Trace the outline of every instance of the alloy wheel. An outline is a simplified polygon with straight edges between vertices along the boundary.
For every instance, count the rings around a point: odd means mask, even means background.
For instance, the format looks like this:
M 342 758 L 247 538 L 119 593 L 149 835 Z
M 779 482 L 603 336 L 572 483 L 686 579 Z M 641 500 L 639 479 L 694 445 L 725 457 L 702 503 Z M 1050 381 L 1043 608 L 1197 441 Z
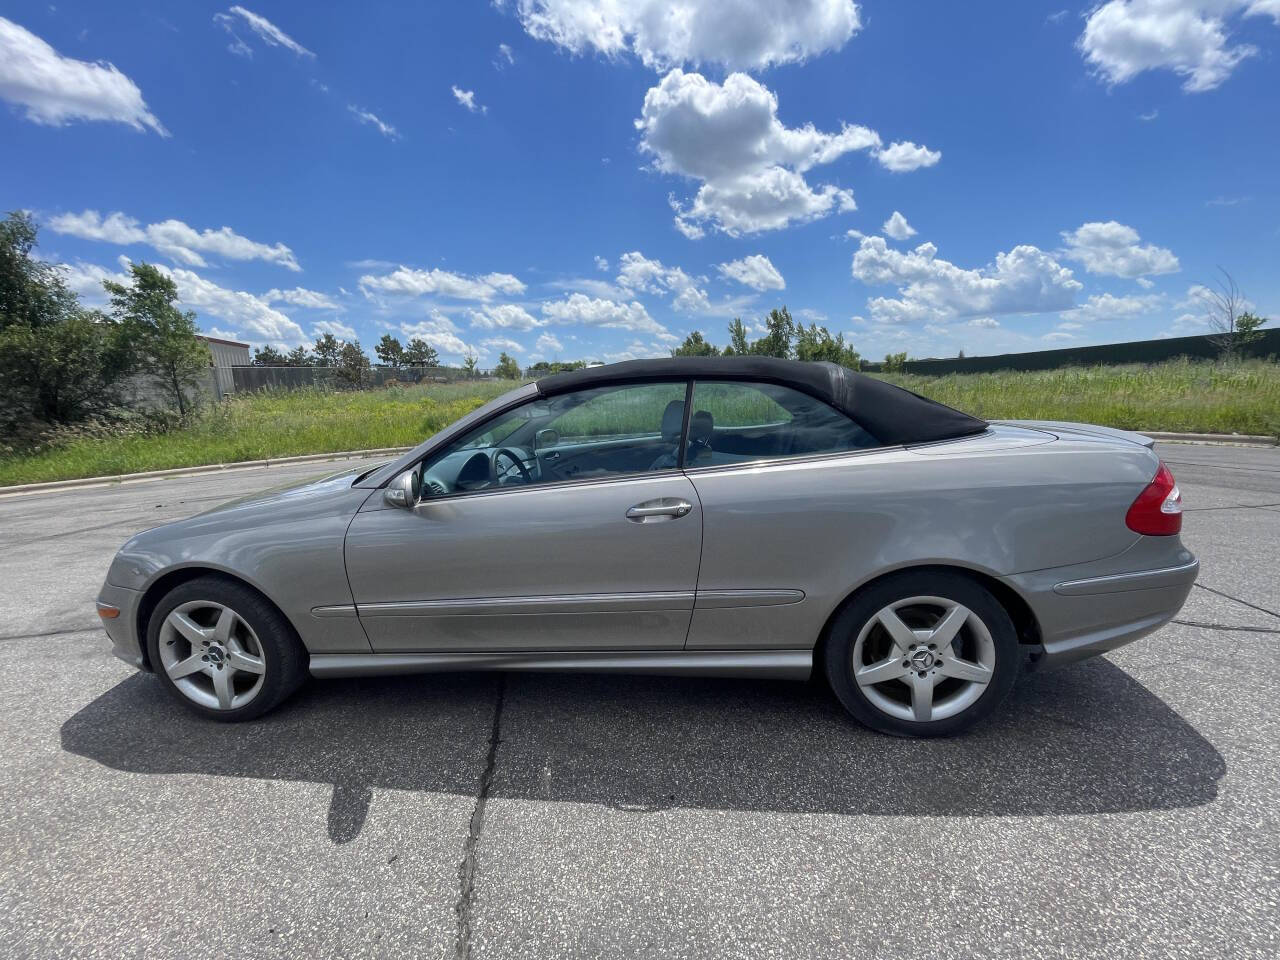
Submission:
M 177 689 L 190 700 L 210 709 L 227 711 L 243 707 L 252 702 L 262 688 L 266 672 L 266 663 L 262 645 L 252 627 L 230 607 L 214 601 L 196 600 L 180 604 L 169 613 L 162 624 L 159 637 L 159 650 L 162 667 Z
M 883 713 L 904 721 L 923 723 L 955 716 L 974 704 L 989 687 L 996 665 L 996 647 L 988 627 L 974 611 L 955 601 L 935 596 L 912 596 L 886 605 L 864 624 L 852 648 L 852 676 L 867 701 Z

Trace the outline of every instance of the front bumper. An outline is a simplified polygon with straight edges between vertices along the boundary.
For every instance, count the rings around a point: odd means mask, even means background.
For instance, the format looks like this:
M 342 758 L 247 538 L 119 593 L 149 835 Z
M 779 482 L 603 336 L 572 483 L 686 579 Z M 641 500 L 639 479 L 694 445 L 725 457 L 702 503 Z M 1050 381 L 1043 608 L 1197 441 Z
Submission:
M 1102 654 L 1139 639 L 1167 624 L 1180 611 L 1198 574 L 1199 562 L 1183 549 L 1176 563 L 1164 566 L 1084 576 L 1064 576 L 1064 569 L 1037 571 L 1007 578 L 1010 584 L 1029 602 L 1040 626 L 1041 647 L 1035 660 L 1045 666 L 1070 663 Z
M 112 653 L 127 663 L 139 669 L 148 669 L 137 632 L 138 610 L 143 592 L 104 583 L 97 597 L 97 602 L 120 610 L 118 617 L 103 620 L 103 625 L 112 643 Z

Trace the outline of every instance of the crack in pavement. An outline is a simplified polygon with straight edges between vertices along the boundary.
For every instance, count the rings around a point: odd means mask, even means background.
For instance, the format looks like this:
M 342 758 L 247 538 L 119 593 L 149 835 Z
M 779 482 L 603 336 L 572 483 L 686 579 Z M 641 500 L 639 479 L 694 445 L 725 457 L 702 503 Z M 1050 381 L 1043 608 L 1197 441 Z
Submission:
M 1223 506 L 1196 508 L 1184 508 L 1184 513 L 1193 513 L 1226 510 L 1249 509 L 1262 509 L 1274 507 L 1280 507 L 1280 503 L 1265 503 L 1267 504 L 1248 505 L 1240 504 L 1228 506 Z
M 1280 613 L 1257 605 L 1236 597 L 1224 592 L 1208 586 L 1197 581 L 1192 585 L 1216 595 L 1244 605 L 1250 608 L 1276 618 L 1280 620 Z
M 1175 619 L 1170 622 L 1177 624 L 1206 629 L 1223 631 L 1246 632 L 1274 634 L 1280 634 L 1280 628 L 1270 628 L 1219 624 L 1203 622 Z
M 496 765 L 497 752 L 500 741 L 500 729 L 506 691 L 506 675 L 501 673 L 485 766 L 482 772 L 475 804 L 470 820 L 468 836 L 464 844 L 464 855 L 458 870 L 460 888 L 455 910 L 457 917 L 457 936 L 454 955 L 459 960 L 470 960 L 472 941 L 471 918 L 473 909 L 477 863 L 476 853 Z
M 10 635 L 0 635 L 0 641 L 27 640 L 67 635 L 95 631 L 100 628 L 98 624 L 88 626 L 50 631 L 41 633 Z

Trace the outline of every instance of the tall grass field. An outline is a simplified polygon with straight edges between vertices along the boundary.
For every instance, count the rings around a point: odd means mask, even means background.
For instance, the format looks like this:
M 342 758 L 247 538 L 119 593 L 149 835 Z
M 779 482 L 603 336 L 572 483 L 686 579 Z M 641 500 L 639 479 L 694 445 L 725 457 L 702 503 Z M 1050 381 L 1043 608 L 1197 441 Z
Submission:
M 69 435 L 39 452 L 0 456 L 0 485 L 122 474 L 149 470 L 415 444 L 510 387 L 511 383 L 479 382 L 397 387 L 357 392 L 315 390 L 269 391 L 242 396 L 207 408 L 188 426 L 162 433 L 125 432 L 102 435 Z M 1045 419 L 1079 421 L 1136 430 L 1235 433 L 1280 436 L 1280 363 L 1253 361 L 1228 365 L 1188 362 L 1108 367 L 1073 367 L 1047 372 L 884 376 L 889 381 L 986 419 Z

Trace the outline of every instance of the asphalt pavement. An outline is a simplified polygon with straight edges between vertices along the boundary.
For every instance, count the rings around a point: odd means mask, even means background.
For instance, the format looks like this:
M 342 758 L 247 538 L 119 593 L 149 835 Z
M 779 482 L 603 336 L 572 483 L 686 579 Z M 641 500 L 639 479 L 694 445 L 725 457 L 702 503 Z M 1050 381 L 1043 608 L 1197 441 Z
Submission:
M 0 498 L 0 805 L 0 955 L 7 957 L 800 957 L 1277 957 L 1280 944 L 1280 449 L 1161 444 L 1185 496 L 1184 539 L 1202 560 L 1201 577 L 1175 624 L 1103 659 L 1026 676 L 998 717 L 963 738 L 928 742 L 895 740 L 861 730 L 817 684 L 563 675 L 453 675 L 319 682 L 260 722 L 229 727 L 193 719 L 165 698 L 158 682 L 112 658 L 92 604 L 112 553 L 131 533 L 256 489 L 341 468 L 342 464 L 302 464 Z

